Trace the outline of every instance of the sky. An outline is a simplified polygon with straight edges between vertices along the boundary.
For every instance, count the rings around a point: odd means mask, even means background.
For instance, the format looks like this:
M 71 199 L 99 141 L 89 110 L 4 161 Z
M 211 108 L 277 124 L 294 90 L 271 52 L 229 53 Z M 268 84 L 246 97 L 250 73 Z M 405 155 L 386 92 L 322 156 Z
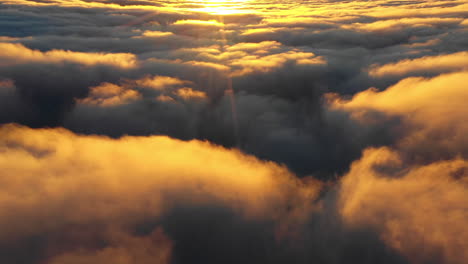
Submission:
M 468 255 L 468 0 L 360 1 L 320 0 L 242 0 L 222 1 L 204 0 L 0 0 L 0 263 L 35 264 L 231 264 L 321 263 L 325 264 L 465 264 Z

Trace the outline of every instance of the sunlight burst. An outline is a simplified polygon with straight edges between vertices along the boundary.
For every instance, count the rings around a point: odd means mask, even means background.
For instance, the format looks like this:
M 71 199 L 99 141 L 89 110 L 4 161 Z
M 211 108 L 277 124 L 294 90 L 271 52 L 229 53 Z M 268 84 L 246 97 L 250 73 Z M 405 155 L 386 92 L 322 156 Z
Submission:
M 201 12 L 218 15 L 225 15 L 238 14 L 247 13 L 252 11 L 245 5 L 251 0 L 231 0 L 229 1 L 206 0 L 200 1 L 195 2 L 201 7 L 192 9 L 190 10 Z

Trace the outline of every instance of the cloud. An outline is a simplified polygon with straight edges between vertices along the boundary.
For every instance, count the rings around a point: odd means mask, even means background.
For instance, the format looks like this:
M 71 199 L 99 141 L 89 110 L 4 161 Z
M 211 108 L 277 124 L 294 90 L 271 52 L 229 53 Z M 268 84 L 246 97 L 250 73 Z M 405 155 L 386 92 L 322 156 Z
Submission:
M 400 116 L 384 119 L 389 122 L 368 126 L 349 119 L 348 113 L 338 113 L 322 105 L 322 95 L 330 91 L 349 96 L 373 86 L 384 88 L 399 81 L 401 76 L 389 78 L 373 78 L 367 71 L 409 58 L 434 57 L 443 54 L 460 54 L 464 38 L 454 38 L 447 34 L 448 29 L 462 37 L 460 3 L 438 3 L 448 8 L 443 10 L 431 4 L 405 3 L 390 5 L 385 2 L 376 2 L 364 9 L 361 2 L 332 2 L 328 5 L 275 5 L 263 13 L 239 14 L 205 14 L 196 8 L 167 2 L 165 7 L 152 3 L 90 2 L 63 3 L 58 1 L 9 4 L 10 10 L 4 12 L 13 21 L 37 21 L 34 29 L 15 24 L 21 34 L 4 32 L 18 37 L 8 37 L 8 45 L 21 45 L 27 51 L 39 54 L 40 60 L 18 62 L 13 67 L 1 67 L 0 75 L 15 82 L 15 88 L 9 92 L 4 106 L 5 112 L 1 122 L 17 122 L 33 126 L 63 126 L 82 133 L 98 133 L 112 136 L 164 134 L 183 139 L 203 138 L 228 147 L 237 146 L 250 153 L 286 164 L 301 175 L 326 172 L 327 177 L 343 172 L 365 147 L 394 143 L 400 134 L 394 135 Z M 93 60 L 102 55 L 110 56 L 128 54 L 135 62 L 134 67 L 124 68 L 95 60 L 95 64 L 86 64 L 76 58 L 82 56 Z M 386 11 L 403 10 L 408 7 L 432 11 L 430 15 L 419 14 L 408 18 L 387 16 Z M 106 83 L 122 87 L 121 92 L 101 99 L 92 89 Z M 179 32 L 181 25 L 194 32 L 205 27 L 196 24 L 201 21 L 221 27 L 208 26 L 211 35 L 196 34 L 192 36 Z M 365 31 L 355 28 L 396 23 L 401 26 L 401 30 L 379 31 Z M 95 99 L 116 101 L 114 106 L 100 107 Z M 425 27 L 414 29 L 410 24 L 416 21 Z M 449 71 L 459 71 L 459 64 L 451 64 Z M 417 72 L 426 76 L 430 71 L 425 68 Z M 225 92 L 233 87 L 233 97 Z M 340 6 L 341 15 L 333 7 Z M 64 56 L 53 55 L 56 50 Z M 446 71 L 434 70 L 434 74 Z M 306 13 L 311 16 L 296 15 Z
M 136 262 L 145 264 L 154 263 L 159 264 L 170 263 L 173 244 L 163 232 L 162 229 L 157 229 L 145 237 L 137 237 L 121 232 L 116 232 L 109 235 L 108 246 L 98 250 L 87 250 L 81 249 L 71 252 L 66 252 L 52 258 L 46 263 L 55 264 L 89 264 L 109 262 L 127 264 L 135 263 Z
M 240 76 L 252 73 L 261 72 L 259 73 L 269 72 L 275 69 L 280 68 L 285 64 L 289 62 L 294 63 L 298 65 L 326 65 L 326 61 L 322 57 L 317 57 L 312 53 L 292 51 L 283 53 L 275 54 L 264 56 L 249 55 L 230 62 L 231 66 L 233 66 L 234 70 L 231 74 L 233 77 Z M 241 68 L 237 71 L 236 68 Z
M 204 99 L 207 97 L 205 93 L 200 91 L 194 91 L 193 89 L 189 88 L 181 88 L 176 91 L 176 93 L 177 95 L 182 98 L 187 100 L 194 99 Z
M 0 168 L 2 172 L 1 218 L 4 223 L 0 238 L 0 244 L 10 243 L 13 248 L 16 243 L 26 243 L 29 237 L 41 237 L 53 258 L 52 263 L 62 263 L 70 260 L 79 263 L 89 263 L 107 257 L 128 259 L 126 263 L 133 263 L 137 260 L 146 261 L 151 257 L 166 260 L 171 244 L 157 228 L 169 217 L 175 221 L 183 221 L 172 214 L 184 209 L 207 208 L 205 212 L 201 209 L 201 213 L 216 216 L 219 208 L 239 219 L 239 229 L 244 227 L 243 221 L 264 222 L 274 221 L 276 226 L 301 223 L 299 219 L 315 208 L 309 201 L 315 200 L 321 187 L 318 182 L 307 184 L 295 178 L 286 168 L 245 155 L 235 150 L 229 150 L 199 141 L 184 142 L 164 137 L 126 137 L 116 140 L 104 137 L 76 135 L 63 129 L 47 129 L 35 130 L 8 124 L 0 129 L 1 141 Z M 230 227 L 220 223 L 218 231 L 226 230 Z M 0 255 L 14 260 L 14 256 Z
M 141 95 L 137 91 L 129 89 L 126 89 L 117 85 L 109 83 L 102 83 L 101 85 L 94 87 L 90 87 L 90 95 L 83 99 L 79 99 L 78 102 L 80 104 L 87 104 L 105 106 L 109 106 L 123 104 L 130 102 L 130 101 L 139 99 Z
M 356 227 L 340 224 L 340 214 L 336 215 L 333 191 L 322 197 L 323 184 L 312 178 L 299 180 L 284 167 L 239 152 L 215 146 L 207 142 L 195 141 L 185 142 L 160 136 L 111 139 L 105 137 L 77 135 L 63 129 L 32 129 L 15 125 L 7 125 L 0 128 L 0 169 L 2 173 L 1 219 L 10 225 L 1 232 L 0 243 L 10 253 L 0 255 L 1 260 L 34 263 L 93 263 L 107 259 L 128 263 L 155 261 L 159 263 L 188 262 L 194 260 L 214 263 L 218 261 L 254 263 L 269 261 L 277 263 L 296 258 L 299 264 L 321 259 L 327 263 L 339 263 L 348 260 L 364 263 L 406 263 L 372 234 L 373 224 L 365 222 Z M 340 200 L 354 205 L 357 198 L 347 192 L 359 191 L 359 187 L 340 190 Z M 355 174 L 356 164 L 344 179 L 342 188 L 359 184 L 353 177 L 362 177 L 361 173 Z M 344 220 L 349 221 L 349 210 L 343 212 Z M 358 215 L 365 220 L 372 211 Z M 389 245 L 399 250 L 390 240 Z M 350 252 L 360 252 L 357 256 Z M 33 236 L 39 243 L 32 241 Z
M 456 73 L 445 74 L 429 79 L 413 77 L 405 79 L 383 91 L 379 92 L 374 89 L 370 89 L 357 94 L 349 101 L 339 101 L 335 103 L 335 107 L 351 112 L 355 118 L 365 122 L 372 122 L 372 112 L 376 111 L 392 116 L 399 116 L 403 121 L 403 138 L 399 141 L 398 145 L 405 150 L 412 159 L 424 161 L 453 157 L 457 155 L 467 156 L 468 143 L 464 135 L 468 132 L 468 127 L 464 122 L 460 122 L 468 113 L 464 104 L 466 91 L 464 83 L 468 75 L 465 71 Z
M 173 33 L 171 32 L 152 31 L 151 31 L 148 30 L 143 32 L 142 37 L 148 37 L 152 38 L 153 37 L 164 37 L 173 35 Z
M 0 43 L 0 51 L 1 66 L 6 67 L 19 64 L 30 63 L 49 63 L 53 64 L 64 63 L 75 63 L 87 66 L 102 65 L 106 65 L 125 69 L 136 67 L 137 62 L 136 57 L 132 54 L 127 54 L 119 53 L 113 54 L 76 52 L 60 50 L 52 50 L 47 52 L 43 52 L 29 49 L 21 44 L 4 43 Z
M 371 227 L 380 233 L 380 237 L 389 245 L 401 252 L 413 263 L 462 263 L 467 259 L 466 251 L 468 235 L 465 226 L 465 220 L 468 216 L 468 209 L 464 199 L 468 194 L 468 161 L 460 159 L 437 162 L 423 166 L 407 166 L 398 153 L 385 148 L 379 149 L 369 149 L 365 151 L 362 158 L 353 164 L 349 173 L 343 178 L 340 193 L 341 213 L 347 225 L 355 228 L 361 226 Z
M 431 27 L 438 26 L 440 27 L 460 24 L 463 21 L 459 18 L 438 18 L 431 17 L 427 18 L 409 18 L 391 19 L 373 22 L 374 23 L 357 23 L 343 26 L 343 28 L 352 28 L 361 31 L 373 31 L 377 32 L 394 31 L 403 30 L 412 27 Z
M 215 20 L 207 20 L 209 21 L 203 20 L 179 20 L 175 22 L 174 21 L 173 25 L 184 25 L 201 26 L 205 26 L 222 27 L 225 25 Z
M 148 88 L 158 90 L 163 90 L 167 88 L 168 87 L 178 85 L 190 84 L 190 82 L 177 79 L 177 78 L 165 76 L 147 76 L 143 78 L 135 81 L 135 85 L 139 86 L 140 87 Z
M 381 65 L 372 65 L 368 73 L 373 77 L 399 76 L 419 74 L 436 73 L 459 71 L 468 67 L 468 52 L 459 52 L 457 53 L 434 56 L 426 56 L 419 58 L 402 60 L 397 62 Z
M 266 263 L 361 263 L 422 263 L 461 264 L 465 260 L 466 234 L 464 229 L 468 147 L 465 102 L 468 34 L 466 1 L 229 1 L 222 3 L 176 1 L 80 0 L 4 0 L 0 6 L 0 124 L 0 153 L 0 255 L 1 263 L 55 264 L 80 263 Z

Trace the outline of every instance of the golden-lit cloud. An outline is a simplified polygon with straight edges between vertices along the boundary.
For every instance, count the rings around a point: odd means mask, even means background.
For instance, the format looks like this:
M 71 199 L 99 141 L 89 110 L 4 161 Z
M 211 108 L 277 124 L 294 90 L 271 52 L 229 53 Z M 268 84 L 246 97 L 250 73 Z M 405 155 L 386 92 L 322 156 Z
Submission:
M 124 104 L 141 98 L 139 92 L 131 89 L 127 89 L 123 87 L 114 84 L 108 83 L 103 83 L 100 85 L 95 87 L 91 87 L 89 96 L 83 99 L 79 99 L 77 103 L 84 104 L 103 106 L 114 106 Z
M 160 37 L 165 37 L 175 35 L 171 32 L 153 31 L 147 30 L 145 31 L 144 31 L 141 37 L 155 38 Z
M 175 50 L 173 55 L 196 59 L 186 60 L 184 61 L 180 59 L 172 60 L 156 60 L 158 61 L 177 64 L 184 64 L 199 67 L 210 68 L 221 72 L 232 77 L 238 77 L 251 74 L 266 73 L 283 68 L 286 64 L 304 66 L 310 65 L 323 66 L 327 65 L 326 59 L 311 52 L 304 52 L 298 49 L 287 47 L 276 41 L 263 41 L 258 43 L 250 42 L 242 42 L 232 45 L 223 45 L 225 46 L 216 45 L 194 48 L 186 48 Z
M 88 96 L 84 98 L 76 100 L 78 104 L 105 107 L 119 106 L 125 104 L 134 103 L 138 100 L 142 100 L 147 97 L 153 97 L 152 93 L 147 94 L 148 90 L 153 90 L 157 93 L 161 93 L 154 98 L 161 102 L 176 102 L 174 96 L 186 101 L 198 100 L 207 98 L 206 92 L 194 90 L 192 88 L 183 86 L 193 84 L 190 82 L 167 76 L 148 76 L 135 80 L 126 79 L 121 81 L 120 84 L 107 83 L 102 83 L 98 86 L 90 87 Z
M 468 142 L 466 135 L 468 131 L 468 124 L 464 121 L 468 115 L 468 109 L 465 105 L 467 94 L 465 83 L 468 77 L 468 72 L 460 72 L 456 73 L 445 74 L 429 79 L 412 77 L 405 79 L 383 91 L 378 91 L 372 88 L 359 93 L 350 100 L 346 101 L 335 101 L 333 107 L 351 112 L 354 118 L 363 122 L 374 122 L 372 112 L 381 112 L 387 115 L 401 118 L 404 123 L 403 139 L 398 142 L 398 146 L 410 149 L 414 159 L 420 156 L 429 156 L 436 160 L 442 156 L 466 153 Z
M 467 260 L 468 234 L 466 230 L 468 185 L 468 115 L 466 83 L 468 79 L 467 26 L 468 4 L 467 0 L 375 1 L 342 1 L 164 0 L 0 0 L 0 263 L 56 264 L 215 263 L 354 263 L 463 264 Z
M 198 67 L 210 68 L 216 70 L 223 72 L 228 71 L 229 69 L 229 67 L 225 65 L 218 63 L 208 62 L 200 61 L 196 61 L 190 60 L 192 61 L 187 61 L 183 63 L 189 65 L 190 65 Z
M 30 49 L 20 44 L 6 43 L 0 43 L 0 66 L 9 66 L 18 64 L 33 63 L 73 63 L 82 64 L 87 66 L 100 65 L 107 65 L 125 69 L 137 67 L 138 62 L 136 56 L 129 53 L 103 53 L 81 52 L 77 52 L 62 50 L 52 50 L 44 52 L 37 50 Z
M 192 99 L 203 99 L 207 98 L 206 92 L 196 91 L 190 88 L 180 88 L 174 93 L 176 94 L 180 97 L 187 100 Z
M 280 30 L 284 30 L 288 28 L 282 27 L 266 27 L 264 28 L 258 28 L 248 29 L 243 32 L 242 31 L 242 35 L 251 35 L 267 33 L 272 33 L 276 32 Z
M 167 95 L 160 95 L 155 98 L 157 101 L 164 102 L 175 102 L 174 98 L 171 97 Z
M 307 52 L 289 51 L 284 53 L 280 53 L 264 56 L 250 55 L 231 61 L 231 65 L 234 69 L 231 76 L 240 76 L 252 73 L 258 72 L 263 73 L 271 71 L 278 68 L 282 67 L 285 63 L 290 62 L 294 63 L 298 65 L 326 65 L 326 62 L 324 58 L 315 56 L 315 54 Z
M 148 88 L 156 90 L 163 90 L 166 88 L 174 86 L 181 85 L 190 84 L 190 82 L 188 81 L 181 80 L 177 78 L 166 76 L 145 76 L 147 77 L 137 80 L 134 81 L 136 85 L 144 88 Z
M 261 54 L 270 50 L 279 48 L 281 45 L 281 43 L 274 41 L 262 41 L 264 42 L 256 43 L 240 43 L 227 47 L 228 52 L 229 51 L 252 51 L 256 53 L 260 51 Z
M 372 88 L 357 94 L 349 101 L 339 101 L 337 106 L 352 110 L 367 109 L 373 109 L 382 111 L 392 114 L 399 114 L 412 113 L 416 116 L 408 118 L 414 118 L 419 114 L 427 114 L 432 113 L 430 119 L 440 119 L 449 112 L 456 115 L 458 111 L 465 111 L 461 106 L 466 91 L 464 81 L 468 76 L 468 72 L 456 72 L 458 73 L 445 74 L 432 78 L 412 77 L 401 80 L 400 82 L 382 91 Z
M 442 26 L 446 26 L 452 24 L 456 25 L 461 23 L 463 20 L 459 18 L 444 18 L 431 17 L 427 18 L 406 18 L 383 20 L 371 23 L 359 23 L 348 25 L 344 25 L 343 28 L 349 29 L 353 29 L 365 31 L 396 31 L 412 27 L 425 27 Z
M 64 129 L 32 129 L 15 125 L 5 125 L 0 128 L 0 172 L 2 185 L 0 189 L 0 220 L 2 227 L 0 241 L 13 240 L 51 230 L 59 229 L 68 225 L 84 225 L 105 222 L 110 228 L 121 227 L 151 218 L 157 218 L 179 204 L 190 206 L 218 204 L 231 209 L 248 218 L 275 219 L 295 208 L 300 209 L 301 214 L 306 214 L 311 201 L 318 195 L 319 184 L 307 185 L 294 177 L 287 169 L 272 162 L 261 161 L 254 157 L 213 145 L 207 142 L 196 141 L 184 142 L 163 136 L 110 138 L 105 137 L 76 135 Z
M 366 150 L 360 160 L 353 163 L 350 172 L 341 180 L 340 195 L 340 212 L 349 228 L 371 227 L 380 233 L 381 238 L 390 246 L 398 250 L 409 259 L 411 263 L 422 263 L 434 261 L 441 263 L 464 263 L 468 257 L 466 250 L 468 246 L 468 232 L 466 228 L 466 219 L 468 219 L 468 205 L 465 200 L 468 195 L 468 161 L 459 159 L 437 162 L 424 166 L 405 166 L 398 153 L 385 148 Z
M 173 25 L 180 25 L 199 26 L 203 26 L 218 27 L 222 27 L 225 25 L 215 20 L 179 20 L 175 22 L 174 21 Z
M 411 77 L 405 79 L 383 91 L 378 91 L 374 88 L 361 92 L 356 95 L 349 101 L 339 101 L 335 103 L 335 107 L 357 112 L 368 110 L 377 110 L 392 115 L 401 115 L 413 122 L 441 127 L 456 123 L 464 117 L 467 113 L 468 109 L 463 107 L 466 96 L 465 82 L 468 77 L 468 72 L 459 72 L 457 73 L 445 74 L 432 78 Z M 464 126 L 462 123 L 458 126 Z
M 415 73 L 418 74 L 425 73 L 458 71 L 468 68 L 468 52 L 460 52 L 451 54 L 432 56 L 427 56 L 419 58 L 402 60 L 395 63 L 380 65 L 372 65 L 369 71 L 369 74 L 374 77 L 398 76 Z

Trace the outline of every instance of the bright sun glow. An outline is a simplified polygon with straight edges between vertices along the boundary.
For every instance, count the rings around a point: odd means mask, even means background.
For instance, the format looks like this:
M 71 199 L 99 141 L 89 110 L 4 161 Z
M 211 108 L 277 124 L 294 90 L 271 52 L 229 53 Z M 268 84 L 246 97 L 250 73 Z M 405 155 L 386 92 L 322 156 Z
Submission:
M 197 1 L 197 4 L 201 7 L 192 9 L 194 11 L 204 12 L 206 13 L 222 15 L 239 14 L 251 12 L 246 5 L 250 0 L 238 0 L 224 1 L 208 0 L 203 1 Z

